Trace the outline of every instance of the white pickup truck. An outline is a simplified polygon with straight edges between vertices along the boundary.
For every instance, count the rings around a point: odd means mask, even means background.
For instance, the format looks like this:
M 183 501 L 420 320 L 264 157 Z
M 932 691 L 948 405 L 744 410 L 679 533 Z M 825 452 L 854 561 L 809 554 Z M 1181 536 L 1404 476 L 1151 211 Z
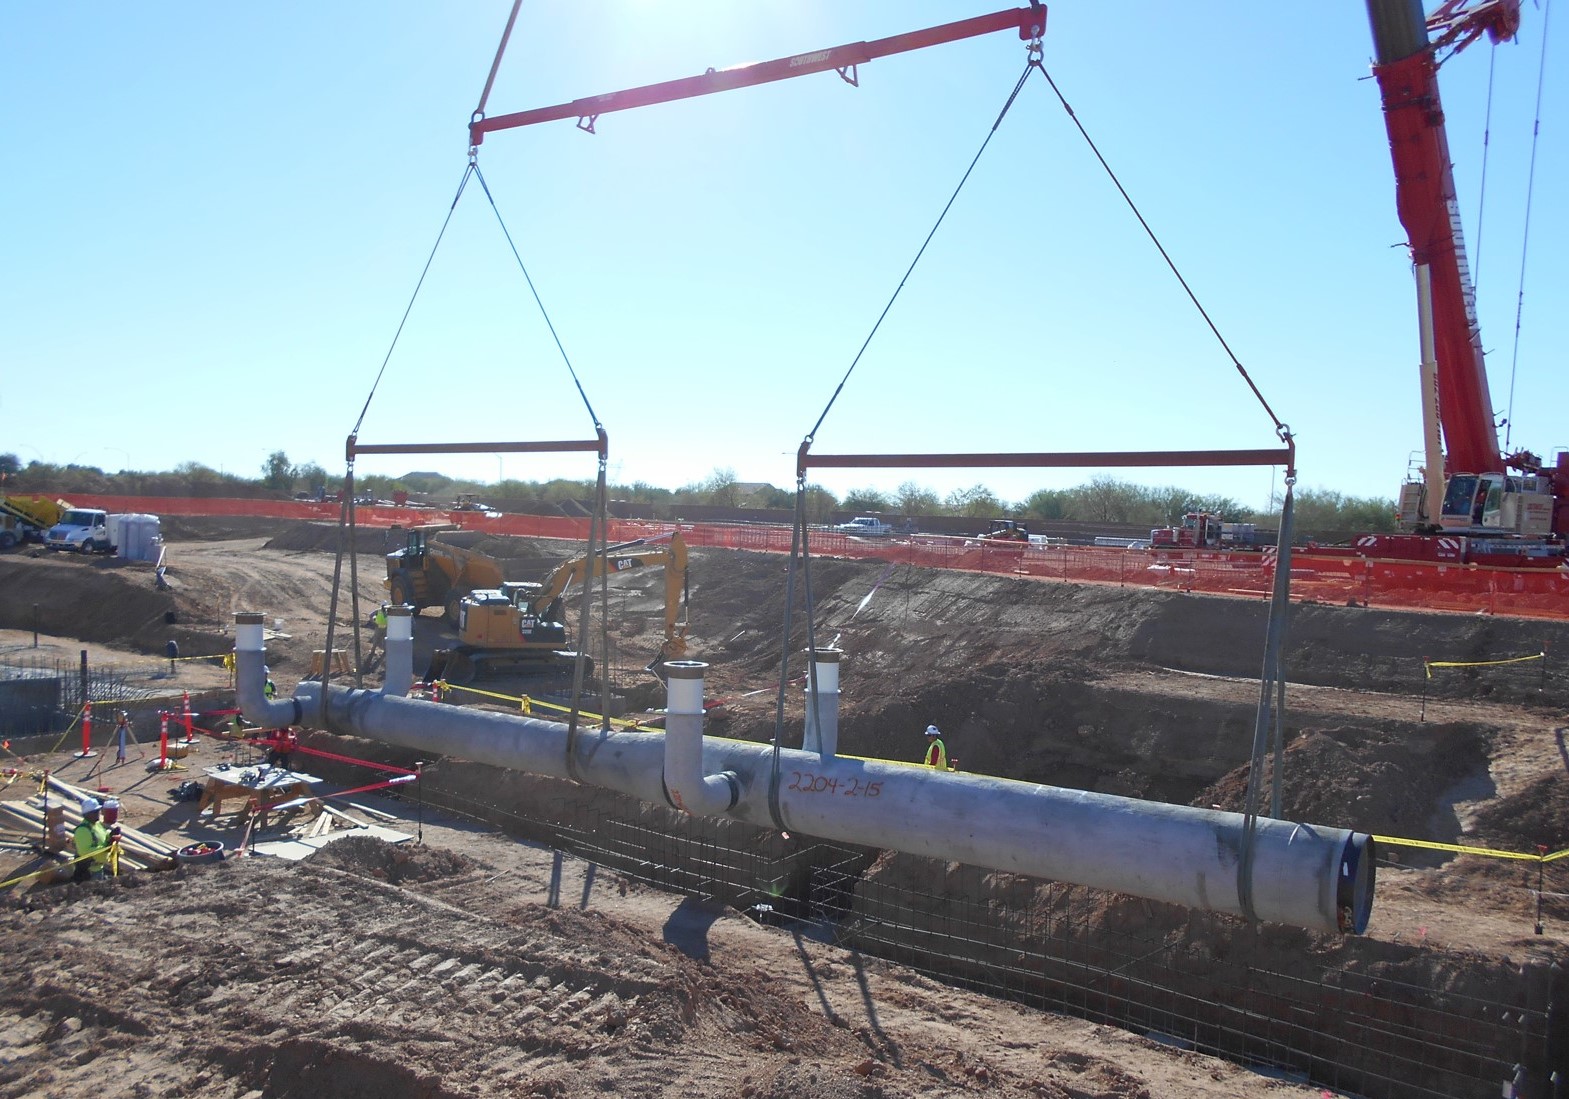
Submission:
M 867 537 L 879 537 L 891 535 L 894 527 L 882 520 L 874 517 L 857 517 L 847 522 L 838 524 L 833 527 L 834 531 L 838 533 Z

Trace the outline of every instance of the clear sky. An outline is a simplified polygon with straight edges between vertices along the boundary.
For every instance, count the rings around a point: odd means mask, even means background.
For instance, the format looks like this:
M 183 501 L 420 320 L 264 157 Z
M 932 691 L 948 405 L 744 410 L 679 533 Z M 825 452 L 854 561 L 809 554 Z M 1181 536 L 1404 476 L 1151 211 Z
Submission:
M 168 469 L 188 460 L 254 477 L 273 450 L 342 475 L 344 440 L 358 418 L 467 165 L 467 131 L 510 6 L 509 0 L 108 4 L 15 0 L 0 7 L 0 185 L 6 216 L 0 263 L 0 452 L 107 469 Z M 831 73 L 601 117 L 594 136 L 566 121 L 490 135 L 477 161 L 586 395 L 609 433 L 611 479 L 676 487 L 728 467 L 740 480 L 793 484 L 795 450 L 823 411 L 1024 70 L 1024 45 L 1006 32 L 863 65 L 856 89 Z M 1044 65 L 1276 413 L 1297 433 L 1301 485 L 1391 499 L 1421 444 L 1414 300 L 1362 4 L 1063 0 L 1050 4 Z M 816 435 L 818 453 L 1273 448 L 1274 429 L 1038 74 L 1033 74 Z M 1561 419 L 1568 402 L 1569 77 L 1560 51 L 1547 59 L 1529 236 L 1523 230 L 1545 13 L 1527 3 L 1519 45 L 1476 44 L 1440 74 L 1496 409 L 1512 411 L 1511 444 L 1549 453 L 1569 444 Z M 362 443 L 588 439 L 593 425 L 481 188 L 465 191 L 363 422 Z M 526 0 L 489 102 L 490 116 L 958 20 L 1007 6 L 970 0 Z M 813 477 L 836 493 L 915 480 L 941 492 L 983 482 L 1008 501 L 1103 474 L 1266 504 L 1281 474 L 1269 469 L 854 471 Z M 360 459 L 361 474 L 430 469 L 483 480 L 594 476 L 591 454 Z M 1491 68 L 1492 112 L 1484 204 L 1481 156 Z

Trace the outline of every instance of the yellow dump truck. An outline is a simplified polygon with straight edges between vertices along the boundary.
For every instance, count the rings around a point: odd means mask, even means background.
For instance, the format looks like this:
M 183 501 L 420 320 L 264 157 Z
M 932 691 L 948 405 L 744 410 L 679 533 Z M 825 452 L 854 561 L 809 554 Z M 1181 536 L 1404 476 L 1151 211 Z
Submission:
M 441 540 L 436 536 L 459 528 L 451 524 L 427 524 L 408 528 L 406 546 L 387 555 L 387 577 L 383 582 L 393 603 L 410 605 L 417 613 L 429 607 L 440 607 L 450 625 L 458 626 L 461 600 L 473 590 L 499 587 L 503 579 L 501 566 L 494 558 Z
M 0 498 L 0 550 L 5 550 L 23 542 L 43 542 L 48 532 L 71 506 L 68 502 L 37 495 L 7 495 Z

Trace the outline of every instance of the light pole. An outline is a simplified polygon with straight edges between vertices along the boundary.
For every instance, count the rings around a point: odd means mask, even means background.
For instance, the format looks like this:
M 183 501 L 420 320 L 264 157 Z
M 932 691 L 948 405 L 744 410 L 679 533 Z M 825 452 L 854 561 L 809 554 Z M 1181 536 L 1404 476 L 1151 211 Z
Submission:
M 120 472 L 129 472 L 130 460 L 128 451 L 120 447 L 106 446 L 100 449 L 106 449 L 118 453 L 122 456 L 123 462 Z
M 504 457 L 501 455 L 497 455 L 498 467 L 498 487 L 505 480 L 504 473 Z

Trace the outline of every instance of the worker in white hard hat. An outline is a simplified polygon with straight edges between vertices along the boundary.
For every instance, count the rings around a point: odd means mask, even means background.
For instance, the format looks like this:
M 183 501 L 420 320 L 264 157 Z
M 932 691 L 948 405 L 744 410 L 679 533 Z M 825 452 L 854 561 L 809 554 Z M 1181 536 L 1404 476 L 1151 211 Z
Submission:
M 75 868 L 74 880 L 78 882 L 103 878 L 110 851 L 110 831 L 101 819 L 102 804 L 96 797 L 86 797 L 80 802 L 82 820 L 73 833 L 73 842 L 78 861 Z
M 276 687 L 271 675 L 270 667 L 264 666 L 264 675 L 265 679 L 263 692 L 264 696 L 267 700 L 273 700 L 276 695 Z
M 936 725 L 929 725 L 924 732 L 927 739 L 927 749 L 923 761 L 925 765 L 935 770 L 944 771 L 948 770 L 946 752 L 940 731 Z

